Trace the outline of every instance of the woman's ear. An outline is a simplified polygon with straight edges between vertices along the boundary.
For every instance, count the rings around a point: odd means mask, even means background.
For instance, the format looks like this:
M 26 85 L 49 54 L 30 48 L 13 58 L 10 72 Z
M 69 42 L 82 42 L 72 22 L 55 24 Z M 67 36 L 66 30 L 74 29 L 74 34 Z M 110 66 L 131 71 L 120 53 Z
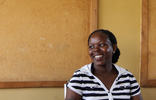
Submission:
M 113 53 L 115 53 L 117 48 L 117 45 L 115 44 L 112 45 L 113 49 Z

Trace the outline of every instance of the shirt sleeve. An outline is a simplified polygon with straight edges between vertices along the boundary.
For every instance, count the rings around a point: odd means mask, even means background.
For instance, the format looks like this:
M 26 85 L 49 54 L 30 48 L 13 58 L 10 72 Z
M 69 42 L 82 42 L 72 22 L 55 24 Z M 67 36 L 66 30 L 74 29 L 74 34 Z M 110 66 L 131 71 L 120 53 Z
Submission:
M 133 76 L 130 81 L 131 83 L 130 91 L 130 95 L 133 96 L 137 95 L 141 92 L 140 87 L 135 77 L 132 75 Z
M 82 96 L 82 83 L 81 79 L 80 70 L 76 70 L 78 71 L 75 71 L 72 77 L 67 84 L 67 88 L 69 88 L 73 91 Z

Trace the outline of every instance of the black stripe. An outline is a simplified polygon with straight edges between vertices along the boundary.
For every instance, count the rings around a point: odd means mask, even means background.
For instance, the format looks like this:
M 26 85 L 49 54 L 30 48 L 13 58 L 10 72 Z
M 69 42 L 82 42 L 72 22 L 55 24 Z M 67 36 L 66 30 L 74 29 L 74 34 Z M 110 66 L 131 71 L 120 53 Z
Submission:
M 136 86 L 131 87 L 131 91 L 133 89 L 136 89 L 140 87 L 138 85 Z
M 82 87 L 77 86 L 73 86 L 73 88 L 77 89 L 82 90 Z
M 100 96 L 98 97 L 103 96 L 109 96 L 107 94 L 103 94 L 95 93 L 86 93 L 88 94 L 83 94 L 83 96 L 88 97 L 93 97 Z
M 131 84 L 137 83 L 136 79 L 135 81 L 134 79 L 132 82 L 131 80 Z
M 137 89 L 137 90 L 131 93 L 131 95 L 132 95 L 139 92 L 140 90 L 140 88 Z
M 69 82 L 74 83 L 76 83 L 83 84 L 81 83 L 86 84 L 95 84 L 100 85 L 100 83 L 92 81 L 93 80 L 72 80 Z
M 86 91 L 84 90 L 89 91 L 106 91 L 102 88 L 90 87 L 86 86 L 88 87 L 84 87 L 83 90 Z
M 124 98 L 113 98 L 113 100 L 130 100 L 132 99 Z
M 93 76 L 89 76 L 85 74 L 75 74 L 71 77 L 87 77 L 91 79 L 95 79 Z
M 82 80 L 82 83 L 85 84 L 94 84 L 101 85 L 97 82 L 96 82 L 89 80 Z
M 126 87 L 122 86 L 120 87 L 114 88 L 113 91 L 126 90 L 126 89 L 130 90 L 132 88 L 128 86 Z
M 80 69 L 78 70 L 76 70 L 75 73 L 80 71 Z
M 119 76 L 118 79 L 119 80 L 121 78 L 131 77 L 131 78 L 135 77 L 131 74 L 129 72 L 128 74 Z
M 72 80 L 69 82 L 74 83 L 82 84 L 82 81 L 80 80 Z
M 129 80 L 124 80 L 122 81 L 116 81 L 118 82 L 115 84 L 119 85 L 118 84 L 131 83 L 131 81 Z

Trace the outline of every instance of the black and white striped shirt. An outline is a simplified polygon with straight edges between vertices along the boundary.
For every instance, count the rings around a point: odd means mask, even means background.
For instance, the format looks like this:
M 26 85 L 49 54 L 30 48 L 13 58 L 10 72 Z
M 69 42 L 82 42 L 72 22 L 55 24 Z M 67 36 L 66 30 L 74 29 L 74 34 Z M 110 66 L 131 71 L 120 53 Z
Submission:
M 95 76 L 91 73 L 91 64 L 83 66 L 81 69 L 80 69 L 74 72 L 74 73 L 72 77 L 68 83 L 67 86 L 69 88 L 80 95 L 81 95 L 83 100 L 130 100 L 131 97 L 139 94 L 140 93 L 140 89 L 139 85 L 136 80 L 134 76 L 128 71 L 127 70 L 116 65 L 114 65 L 118 72 L 118 75 L 111 87 L 109 91 L 102 82 Z

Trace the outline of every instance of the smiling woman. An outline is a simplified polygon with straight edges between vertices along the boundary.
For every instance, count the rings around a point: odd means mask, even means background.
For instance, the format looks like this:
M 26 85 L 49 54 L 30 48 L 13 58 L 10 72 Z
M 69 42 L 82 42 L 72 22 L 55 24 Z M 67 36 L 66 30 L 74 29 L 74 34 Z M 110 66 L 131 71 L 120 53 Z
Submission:
M 136 80 L 132 73 L 123 68 L 118 66 L 114 64 L 118 61 L 120 55 L 120 51 L 117 46 L 117 41 L 114 35 L 110 31 L 101 29 L 95 31 L 89 36 L 88 41 L 89 53 L 91 60 L 92 58 L 93 63 L 89 64 L 86 65 L 74 72 L 73 76 L 67 84 L 67 91 L 66 100 L 97 100 L 101 99 L 118 100 L 142 100 L 142 98 L 139 85 Z

